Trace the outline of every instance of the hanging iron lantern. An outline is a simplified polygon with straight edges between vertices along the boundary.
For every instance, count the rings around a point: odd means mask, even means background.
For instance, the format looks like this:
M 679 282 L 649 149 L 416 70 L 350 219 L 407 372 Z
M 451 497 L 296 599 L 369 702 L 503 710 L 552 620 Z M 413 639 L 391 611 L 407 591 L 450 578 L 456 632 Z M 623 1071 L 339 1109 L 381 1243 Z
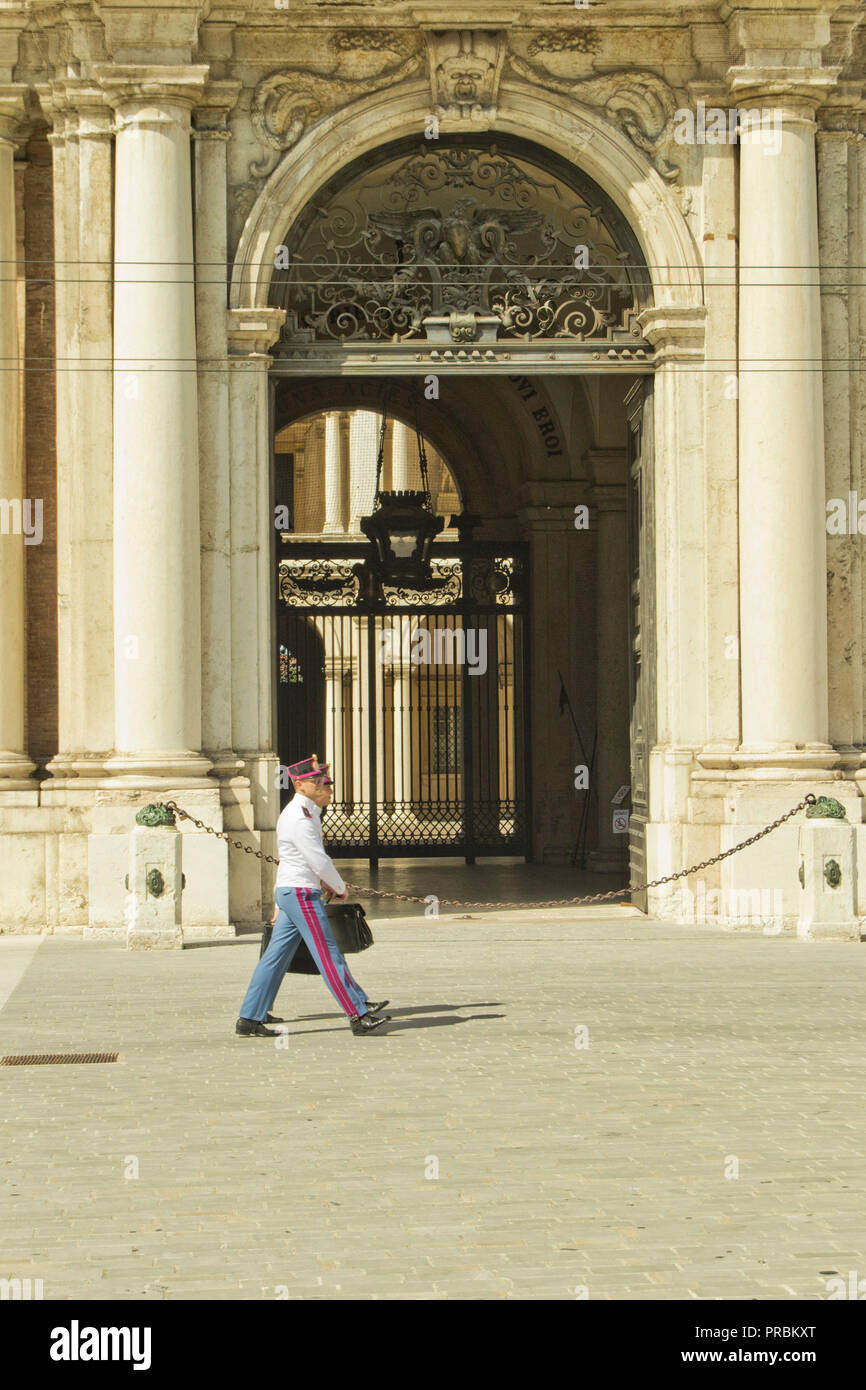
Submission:
M 377 462 L 375 501 L 372 514 L 360 519 L 360 529 L 374 547 L 375 554 L 365 563 L 378 584 L 422 586 L 431 581 L 430 554 L 433 542 L 444 526 L 444 519 L 435 515 L 430 492 L 424 442 L 416 421 L 416 431 L 423 490 L 383 491 L 381 485 L 387 417 L 383 410 Z

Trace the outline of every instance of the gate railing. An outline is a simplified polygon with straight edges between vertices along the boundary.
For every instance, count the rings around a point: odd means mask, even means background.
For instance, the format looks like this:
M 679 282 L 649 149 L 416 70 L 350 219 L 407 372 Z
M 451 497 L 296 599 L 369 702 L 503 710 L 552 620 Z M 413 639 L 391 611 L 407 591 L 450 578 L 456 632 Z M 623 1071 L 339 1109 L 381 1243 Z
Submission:
M 428 855 L 460 853 L 471 863 L 478 854 L 518 854 L 528 852 L 529 765 L 528 549 L 525 543 L 461 541 L 433 547 L 431 585 L 421 589 L 385 584 L 375 597 L 358 572 L 370 551 L 366 542 L 284 542 L 278 573 L 280 662 L 280 762 L 287 765 L 315 751 L 331 763 L 336 795 L 328 816 L 329 841 L 335 856 Z

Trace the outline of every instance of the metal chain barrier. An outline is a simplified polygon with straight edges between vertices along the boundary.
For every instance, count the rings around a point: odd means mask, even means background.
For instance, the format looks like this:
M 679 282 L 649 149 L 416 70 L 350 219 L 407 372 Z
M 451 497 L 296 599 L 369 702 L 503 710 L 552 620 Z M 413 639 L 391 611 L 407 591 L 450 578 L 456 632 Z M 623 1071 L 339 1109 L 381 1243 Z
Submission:
M 558 900 L 519 902 L 472 902 L 459 900 L 437 899 L 438 905 L 468 908 L 529 909 L 583 905 L 620 898 L 625 894 L 639 892 L 687 877 L 720 862 L 757 842 L 797 814 L 807 806 L 814 805 L 817 797 L 809 792 L 797 805 L 749 838 L 709 859 L 678 872 L 632 888 L 627 887 L 602 893 Z M 184 810 L 172 800 L 164 805 L 176 814 L 191 822 L 198 828 L 263 861 L 278 864 L 278 859 L 209 826 Z M 380 897 L 400 901 L 427 904 L 430 899 L 358 885 L 347 881 L 347 888 L 360 895 Z

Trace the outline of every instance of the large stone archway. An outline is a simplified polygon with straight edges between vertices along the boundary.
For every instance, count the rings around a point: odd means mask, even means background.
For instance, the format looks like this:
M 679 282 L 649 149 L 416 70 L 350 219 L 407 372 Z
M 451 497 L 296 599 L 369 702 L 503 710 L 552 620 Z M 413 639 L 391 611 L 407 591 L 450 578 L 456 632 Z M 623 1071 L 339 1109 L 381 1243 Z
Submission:
M 504 80 L 492 130 L 538 145 L 580 168 L 606 192 L 627 219 L 652 271 L 654 303 L 659 308 L 700 310 L 703 304 L 702 284 L 696 247 L 674 194 L 642 152 L 597 113 L 549 91 L 541 93 Z M 422 137 L 430 112 L 429 85 L 418 81 L 356 102 L 309 129 L 269 177 L 246 220 L 234 257 L 229 306 L 235 309 L 267 306 L 269 286 L 285 235 L 316 191 L 347 165 L 399 136 L 413 131 Z
M 696 372 L 678 374 L 677 367 L 701 363 L 705 312 L 699 258 L 677 197 L 643 152 L 599 115 L 549 93 L 541 95 L 520 84 L 503 82 L 492 135 L 506 143 L 509 138 L 564 162 L 592 181 L 621 214 L 648 270 L 652 302 L 639 313 L 641 362 L 629 343 L 571 343 L 561 338 L 543 343 L 495 343 L 484 353 L 430 351 L 428 344 L 375 345 L 334 365 L 345 381 L 394 371 L 413 377 L 433 370 L 448 381 L 470 370 L 478 387 L 492 376 L 528 381 L 538 409 L 546 392 L 541 376 L 586 374 L 585 395 L 596 429 L 584 442 L 601 529 L 612 535 L 625 504 L 625 438 L 606 446 L 599 425 L 608 378 L 621 402 L 638 369 L 655 375 L 653 439 L 644 451 L 645 484 L 655 500 L 657 539 L 642 584 L 653 592 L 652 611 L 663 613 L 664 657 L 656 651 L 657 633 L 643 630 L 645 684 L 651 681 L 660 746 L 672 748 L 676 784 L 664 769 L 666 752 L 654 752 L 654 784 L 668 787 L 667 809 L 657 806 L 651 848 L 644 853 L 645 816 L 639 827 L 636 862 L 640 868 L 671 862 L 680 848 L 692 754 L 683 776 L 682 746 L 697 750 L 708 740 L 709 723 L 700 691 L 708 676 L 700 661 L 679 662 L 685 647 L 676 628 L 696 620 L 679 602 L 685 593 L 700 607 L 707 595 L 706 558 L 679 541 L 704 520 L 699 480 L 703 472 L 703 392 Z M 312 349 L 276 350 L 285 315 L 272 291 L 273 273 L 295 224 L 322 188 L 339 184 L 341 170 L 358 166 L 407 132 L 423 130 L 428 107 L 423 84 L 408 84 L 382 98 L 359 101 L 307 131 L 272 173 L 251 210 L 238 241 L 232 273 L 230 318 L 239 331 L 258 336 L 277 356 L 259 363 L 303 393 L 304 378 L 328 368 Z M 571 460 L 561 470 L 529 468 L 521 480 L 520 506 L 506 509 L 537 535 L 545 531 L 549 595 L 585 581 L 594 564 L 595 538 L 581 549 L 573 524 L 574 507 L 587 491 Z M 573 615 L 548 596 L 538 612 L 553 672 L 560 669 L 554 651 L 573 678 L 583 633 Z M 608 758 L 606 795 L 630 778 L 618 752 Z M 470 496 L 485 487 L 470 435 L 466 456 Z M 676 502 L 683 476 L 692 478 L 691 511 Z M 609 835 L 597 867 L 611 867 L 619 857 Z M 564 799 L 547 819 L 564 823 L 569 816 Z M 605 704 L 593 685 L 590 709 Z M 535 450 L 530 429 L 526 456 L 538 460 Z M 549 760 L 554 742 L 536 752 Z M 544 671 L 545 701 L 552 670 Z M 695 701 L 678 698 L 690 687 Z M 261 388 L 258 410 L 264 411 L 265 391 Z M 568 837 L 559 833 L 558 853 Z

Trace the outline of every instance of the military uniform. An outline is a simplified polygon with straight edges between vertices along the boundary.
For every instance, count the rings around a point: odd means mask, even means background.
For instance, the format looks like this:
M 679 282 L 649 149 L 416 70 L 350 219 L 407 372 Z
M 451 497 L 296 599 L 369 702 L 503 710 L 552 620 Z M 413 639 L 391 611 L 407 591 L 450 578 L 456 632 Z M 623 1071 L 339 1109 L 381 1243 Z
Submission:
M 371 1005 L 363 988 L 355 981 L 335 941 L 324 907 L 321 880 L 339 897 L 347 893 L 346 885 L 323 846 L 320 808 L 313 800 L 298 791 L 282 812 L 277 822 L 278 865 L 275 892 L 278 914 L 269 946 L 258 962 L 241 1008 L 237 1032 L 247 1035 L 263 1030 L 240 1025 L 264 1023 L 300 941 L 304 940 L 328 988 L 353 1025 L 353 1031 L 369 1031 L 371 1022 L 359 1028 L 356 1023 L 384 1004 Z M 294 781 L 317 777 L 330 784 L 328 765 L 320 766 L 314 757 L 287 769 Z

